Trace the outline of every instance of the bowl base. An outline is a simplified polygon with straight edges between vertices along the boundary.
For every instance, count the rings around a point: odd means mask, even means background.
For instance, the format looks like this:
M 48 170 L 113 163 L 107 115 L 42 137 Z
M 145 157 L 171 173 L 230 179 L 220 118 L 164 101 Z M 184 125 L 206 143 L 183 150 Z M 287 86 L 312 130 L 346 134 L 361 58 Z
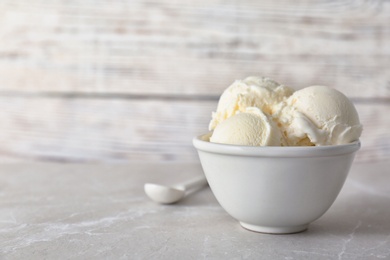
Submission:
M 308 229 L 308 224 L 304 225 L 289 227 L 273 227 L 261 226 L 240 222 L 241 226 L 246 229 L 251 231 L 260 232 L 258 233 L 277 234 L 289 234 L 302 232 Z

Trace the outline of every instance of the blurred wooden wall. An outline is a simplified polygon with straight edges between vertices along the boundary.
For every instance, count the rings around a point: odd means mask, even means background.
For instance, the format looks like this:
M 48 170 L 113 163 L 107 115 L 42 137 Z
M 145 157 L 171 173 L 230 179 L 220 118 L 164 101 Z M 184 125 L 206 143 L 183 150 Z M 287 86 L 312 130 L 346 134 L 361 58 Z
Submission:
M 232 81 L 251 75 L 264 75 L 297 89 L 316 84 L 323 84 L 339 89 L 352 99 L 358 109 L 364 128 L 362 147 L 357 156 L 357 161 L 389 160 L 390 154 L 390 1 L 261 1 L 253 0 L 237 1 L 221 0 L 163 1 L 126 0 L 118 1 L 98 0 L 94 1 L 40 0 L 1 0 L 0 8 L 0 161 L 44 160 L 90 162 L 120 162 L 132 160 L 165 161 L 195 161 L 197 156 L 191 142 L 192 137 L 205 132 L 219 95 Z

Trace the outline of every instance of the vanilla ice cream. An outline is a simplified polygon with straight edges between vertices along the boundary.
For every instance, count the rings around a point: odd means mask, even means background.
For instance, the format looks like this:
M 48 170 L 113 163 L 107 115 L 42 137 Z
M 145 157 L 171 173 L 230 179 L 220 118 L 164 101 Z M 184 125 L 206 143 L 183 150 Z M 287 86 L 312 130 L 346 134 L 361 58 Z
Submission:
M 359 139 L 362 129 L 356 109 L 350 100 L 342 93 L 334 89 L 323 86 L 312 86 L 297 91 L 286 100 L 286 104 L 278 113 L 275 117 L 279 125 L 287 140 L 289 145 L 332 145 L 345 144 Z
M 210 139 L 211 142 L 217 143 L 230 144 L 254 146 L 280 146 L 286 143 L 279 129 L 271 119 L 258 108 L 254 107 L 248 107 L 245 111 L 234 115 L 225 120 L 216 127 Z
M 346 144 L 358 140 L 362 132 L 362 127 L 356 109 L 350 100 L 342 93 L 334 89 L 323 86 L 313 86 L 302 89 L 295 92 L 290 88 L 280 84 L 268 78 L 260 77 L 249 77 L 244 80 L 236 81 L 224 91 L 220 98 L 216 111 L 212 115 L 212 119 L 209 126 L 209 130 L 214 130 L 210 138 L 210 142 L 230 144 L 258 146 L 297 146 L 330 145 Z
M 209 125 L 209 130 L 215 129 L 215 127 L 226 119 L 240 112 L 244 112 L 247 107 L 257 107 L 265 113 L 272 116 L 274 106 L 289 96 L 293 93 L 293 89 L 280 84 L 268 78 L 262 77 L 249 77 L 245 79 L 236 81 L 224 91 L 220 98 L 216 112 L 212 112 L 212 119 Z

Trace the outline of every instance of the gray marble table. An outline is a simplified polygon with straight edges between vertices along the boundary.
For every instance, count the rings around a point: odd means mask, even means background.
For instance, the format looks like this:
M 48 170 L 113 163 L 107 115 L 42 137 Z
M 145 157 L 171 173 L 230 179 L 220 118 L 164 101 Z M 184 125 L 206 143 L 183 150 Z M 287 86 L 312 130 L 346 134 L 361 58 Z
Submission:
M 390 259 L 390 162 L 365 164 L 354 164 L 346 183 L 335 203 L 325 215 L 311 224 L 306 232 L 288 235 L 268 235 L 245 230 L 221 208 L 208 187 L 175 205 L 159 205 L 149 200 L 143 192 L 143 184 L 148 181 L 167 183 L 183 180 L 202 173 L 199 164 L 157 164 L 143 163 L 102 165 L 48 164 L 4 164 L 0 166 L 0 259 L 285 259 Z

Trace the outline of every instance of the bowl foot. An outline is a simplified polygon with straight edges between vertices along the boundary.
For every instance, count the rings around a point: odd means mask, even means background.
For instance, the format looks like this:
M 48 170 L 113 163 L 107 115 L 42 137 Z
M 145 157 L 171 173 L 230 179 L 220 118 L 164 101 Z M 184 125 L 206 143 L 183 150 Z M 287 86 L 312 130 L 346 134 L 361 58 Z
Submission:
M 289 234 L 301 232 L 305 231 L 308 227 L 308 224 L 299 226 L 287 227 L 273 227 L 261 226 L 240 222 L 241 226 L 246 229 L 257 232 L 271 234 Z

